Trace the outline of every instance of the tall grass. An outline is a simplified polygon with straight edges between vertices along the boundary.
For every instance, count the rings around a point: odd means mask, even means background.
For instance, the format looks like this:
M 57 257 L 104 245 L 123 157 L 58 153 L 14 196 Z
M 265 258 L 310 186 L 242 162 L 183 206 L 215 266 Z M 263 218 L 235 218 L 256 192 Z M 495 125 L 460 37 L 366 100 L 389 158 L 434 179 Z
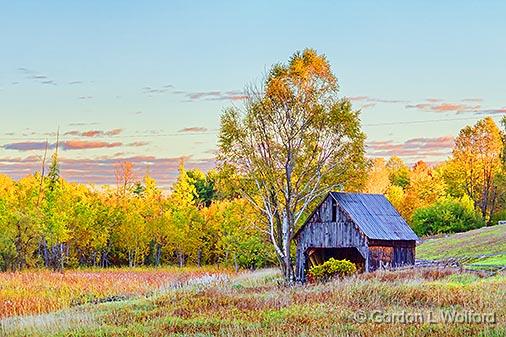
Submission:
M 219 273 L 229 273 L 229 270 L 219 270 L 215 267 L 207 267 L 203 268 L 162 268 L 158 269 L 148 268 L 123 269 L 119 268 L 113 269 L 87 269 L 66 271 L 62 273 L 45 270 L 29 270 L 20 272 L 0 273 L 0 318 L 50 312 L 86 303 L 114 301 L 140 295 L 147 295 L 155 291 L 176 286 L 205 275 Z
M 342 280 L 322 284 L 288 287 L 281 284 L 279 273 L 274 270 L 265 270 L 221 277 L 219 273 L 214 276 L 196 276 L 183 286 L 170 288 L 154 292 L 149 296 L 111 303 L 91 304 L 81 307 L 84 311 L 74 319 L 67 309 L 55 315 L 44 316 L 42 322 L 36 317 L 10 324 L 7 331 L 14 336 L 157 336 L 377 336 L 506 336 L 506 274 L 489 277 L 476 273 L 464 273 L 454 269 L 410 269 L 401 271 L 364 274 Z M 454 324 L 419 322 L 407 324 L 355 320 L 357 313 L 371 313 L 378 310 L 387 313 L 395 313 L 400 311 L 441 313 L 451 311 L 494 312 L 498 320 L 494 323 L 476 324 L 472 323 Z M 50 330 L 43 322 L 55 322 L 57 327 Z

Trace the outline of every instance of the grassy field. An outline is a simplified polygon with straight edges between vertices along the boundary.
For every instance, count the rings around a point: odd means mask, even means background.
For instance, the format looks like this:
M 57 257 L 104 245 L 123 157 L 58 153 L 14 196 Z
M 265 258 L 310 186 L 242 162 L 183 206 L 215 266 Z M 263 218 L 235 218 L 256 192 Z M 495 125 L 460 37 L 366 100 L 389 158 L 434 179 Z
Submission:
M 165 287 L 176 287 L 195 279 L 209 275 L 226 275 L 230 271 L 213 267 L 179 269 L 174 267 L 154 269 L 150 268 L 115 269 L 86 269 L 66 271 L 62 273 L 45 270 L 31 270 L 13 273 L 0 273 L 0 318 L 31 314 L 37 314 L 55 311 L 86 303 L 94 303 L 118 300 L 142 295 L 146 296 L 158 291 L 163 291 Z
M 442 260 L 452 258 L 463 259 L 470 266 L 506 266 L 506 225 L 497 225 L 499 226 L 487 227 L 462 233 L 429 239 L 417 247 L 417 258 L 431 260 Z
M 477 274 L 463 273 L 449 269 L 411 269 L 393 272 L 380 272 L 361 275 L 344 280 L 325 284 L 289 287 L 281 286 L 279 272 L 269 269 L 253 272 L 244 272 L 237 274 L 215 270 L 196 275 L 194 270 L 185 271 L 171 270 L 173 277 L 169 279 L 169 286 L 161 286 L 155 281 L 153 291 L 142 296 L 136 295 L 113 302 L 84 304 L 45 314 L 5 318 L 0 321 L 3 334 L 11 336 L 264 336 L 500 336 L 506 336 L 506 275 L 483 278 Z M 454 313 L 489 314 L 486 323 L 443 323 L 445 315 Z M 184 280 L 176 285 L 170 280 L 180 278 Z M 414 322 L 408 317 L 418 317 Z

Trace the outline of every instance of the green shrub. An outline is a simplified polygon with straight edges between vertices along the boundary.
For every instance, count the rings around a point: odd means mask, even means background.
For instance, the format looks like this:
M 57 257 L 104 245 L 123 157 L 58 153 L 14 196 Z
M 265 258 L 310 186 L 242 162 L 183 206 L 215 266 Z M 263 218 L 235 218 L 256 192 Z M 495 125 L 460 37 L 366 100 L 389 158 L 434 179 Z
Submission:
M 479 215 L 475 210 L 471 199 L 466 195 L 461 198 L 457 199 L 450 197 L 446 197 L 439 200 L 435 203 L 427 207 L 417 209 L 414 213 L 412 219 L 412 228 L 420 236 L 444 233 L 453 233 L 466 231 L 484 226 L 484 223 Z
M 357 269 L 354 263 L 347 260 L 338 260 L 331 258 L 324 263 L 313 267 L 309 271 L 309 275 L 310 279 L 318 282 L 327 281 L 335 277 L 342 278 L 356 273 Z

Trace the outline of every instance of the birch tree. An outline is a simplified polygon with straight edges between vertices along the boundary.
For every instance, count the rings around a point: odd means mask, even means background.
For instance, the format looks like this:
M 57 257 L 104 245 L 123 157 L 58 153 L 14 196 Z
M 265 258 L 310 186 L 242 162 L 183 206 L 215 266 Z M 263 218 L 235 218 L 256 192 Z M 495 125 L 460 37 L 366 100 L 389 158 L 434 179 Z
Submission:
M 301 223 L 310 205 L 331 190 L 344 188 L 348 182 L 355 180 L 357 171 L 364 171 L 364 135 L 361 130 L 358 111 L 354 111 L 348 98 L 338 98 L 338 83 L 325 56 L 317 54 L 314 50 L 307 49 L 293 55 L 287 64 L 280 64 L 273 66 L 261 87 L 247 89 L 247 98 L 243 109 L 229 108 L 222 114 L 219 141 L 220 150 L 219 159 L 222 165 L 232 165 L 244 177 L 243 194 L 264 216 L 267 224 L 266 230 L 275 249 L 287 283 L 295 280 L 290 248 L 295 230 Z

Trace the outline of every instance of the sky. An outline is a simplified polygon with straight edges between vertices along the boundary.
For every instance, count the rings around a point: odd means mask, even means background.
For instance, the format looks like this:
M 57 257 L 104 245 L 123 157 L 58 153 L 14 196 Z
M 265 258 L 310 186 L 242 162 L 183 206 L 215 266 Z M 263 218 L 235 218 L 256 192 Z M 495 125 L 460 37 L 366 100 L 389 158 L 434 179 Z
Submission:
M 198 167 L 206 170 L 214 166 L 220 115 L 226 107 L 241 105 L 245 86 L 259 83 L 272 64 L 287 61 L 295 51 L 310 47 L 326 55 L 339 82 L 341 95 L 350 98 L 355 108 L 360 109 L 363 128 L 367 135 L 368 157 L 387 157 L 396 154 L 410 164 L 422 159 L 432 163 L 444 160 L 450 153 L 453 140 L 461 128 L 489 115 L 497 121 L 506 113 L 506 3 L 502 1 L 249 1 L 47 1 L 1 1 L 0 17 L 0 172 L 17 179 L 40 169 L 46 139 L 52 145 L 60 132 L 62 176 L 72 181 L 99 185 L 114 183 L 114 165 L 122 161 L 133 161 L 139 178 L 148 171 L 166 189 L 175 180 L 180 159 L 184 157 L 187 168 Z

